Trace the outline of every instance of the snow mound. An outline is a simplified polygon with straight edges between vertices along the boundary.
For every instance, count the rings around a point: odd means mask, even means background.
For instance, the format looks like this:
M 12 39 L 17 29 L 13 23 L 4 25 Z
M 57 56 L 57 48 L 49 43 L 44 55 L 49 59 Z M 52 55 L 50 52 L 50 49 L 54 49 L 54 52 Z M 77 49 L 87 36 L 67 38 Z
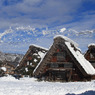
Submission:
M 7 75 L 7 76 L 2 77 L 1 76 L 0 81 L 16 81 L 18 80 L 14 78 L 16 77 L 12 77 L 11 75 Z
M 54 82 L 45 82 L 43 81 L 39 82 L 37 81 L 33 78 L 26 77 L 19 79 L 21 80 L 13 79 L 13 77 L 9 76 L 7 77 L 0 78 L 0 95 L 74 95 L 74 94 L 76 95 L 84 93 L 88 91 L 92 91 L 95 92 L 95 80 L 90 82 L 70 82 L 66 83 Z M 88 95 L 92 95 L 91 93 Z

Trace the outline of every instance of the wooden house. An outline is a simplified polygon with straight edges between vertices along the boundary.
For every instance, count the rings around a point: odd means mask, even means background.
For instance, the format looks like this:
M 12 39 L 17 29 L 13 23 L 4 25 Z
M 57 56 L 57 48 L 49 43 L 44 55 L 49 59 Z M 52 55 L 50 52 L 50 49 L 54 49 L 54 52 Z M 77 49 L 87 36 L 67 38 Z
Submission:
M 12 63 L 8 61 L 4 61 L 2 65 L 1 64 L 1 69 L 4 70 L 4 73 L 7 74 L 13 75 L 14 73 L 15 67 Z
M 84 57 L 85 55 L 85 57 L 93 66 L 95 69 L 95 44 L 90 44 L 89 46 L 88 44 L 88 49 L 85 54 Z
M 54 38 L 54 42 L 50 49 L 49 50 L 46 54 L 42 61 L 40 62 L 34 70 L 33 73 L 34 77 L 35 77 L 41 80 L 52 81 L 76 81 L 91 80 L 92 76 L 95 74 L 95 70 L 91 64 L 87 61 L 81 53 L 82 52 L 78 49 L 78 45 L 75 42 L 68 38 L 60 35 Z
M 29 72 L 32 73 L 36 66 L 40 61 L 43 56 L 44 54 L 45 56 L 45 54 L 48 50 L 45 48 L 35 45 L 31 45 L 28 50 L 24 56 L 16 69 L 17 73 L 21 73 L 25 68 L 27 74 L 29 75 Z M 24 74 L 25 74 L 25 73 L 24 72 Z

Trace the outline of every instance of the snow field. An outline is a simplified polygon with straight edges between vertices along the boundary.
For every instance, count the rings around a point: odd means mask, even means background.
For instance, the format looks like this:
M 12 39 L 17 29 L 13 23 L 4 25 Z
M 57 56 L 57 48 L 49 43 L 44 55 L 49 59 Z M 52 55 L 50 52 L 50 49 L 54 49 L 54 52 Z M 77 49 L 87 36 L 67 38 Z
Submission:
M 6 77 L 4 77 L 0 78 L 0 95 L 65 95 L 69 93 L 72 94 L 72 93 L 76 94 L 80 94 L 85 92 L 91 90 L 95 91 L 95 82 L 94 80 L 90 82 L 70 82 L 66 83 L 54 82 L 43 82 L 45 81 L 38 82 L 36 79 L 32 78 L 22 78 L 19 80 L 16 79 L 10 76 Z

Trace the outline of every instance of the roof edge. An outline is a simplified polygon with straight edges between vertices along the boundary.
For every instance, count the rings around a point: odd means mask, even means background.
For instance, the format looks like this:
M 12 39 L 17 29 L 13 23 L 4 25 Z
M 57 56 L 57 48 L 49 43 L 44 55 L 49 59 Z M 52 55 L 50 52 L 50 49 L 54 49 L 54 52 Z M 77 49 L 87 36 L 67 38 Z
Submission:
M 50 49 L 46 48 L 45 48 L 41 46 L 35 44 L 31 44 L 29 47 L 33 46 L 39 48 L 41 48 L 48 51 Z
M 63 35 L 56 35 L 54 38 L 54 40 L 58 38 L 62 38 L 63 39 L 67 42 L 69 42 L 75 46 L 76 47 L 80 46 L 75 42 L 69 38 Z

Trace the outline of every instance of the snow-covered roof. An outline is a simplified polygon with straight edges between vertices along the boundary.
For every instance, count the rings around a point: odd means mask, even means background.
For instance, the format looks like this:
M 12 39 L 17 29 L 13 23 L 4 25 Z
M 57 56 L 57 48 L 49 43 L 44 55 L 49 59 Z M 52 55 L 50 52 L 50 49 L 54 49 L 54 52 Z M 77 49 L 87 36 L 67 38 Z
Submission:
M 35 45 L 36 44 L 32 44 L 29 46 L 34 46 L 40 48 L 41 48 L 48 51 L 48 49 L 41 46 Z
M 60 37 L 65 40 L 65 43 L 67 47 L 76 59 L 86 72 L 86 73 L 91 75 L 95 74 L 95 69 L 94 68 L 89 61 L 86 60 L 79 50 L 81 49 L 78 48 L 78 44 L 70 39 L 62 35 L 58 35 L 53 38 L 55 39 L 59 37 Z M 90 46 L 93 45 L 95 46 L 95 44 L 90 44 Z M 77 49 L 75 52 L 74 48 L 75 47 Z M 75 45 L 74 46 L 74 47 L 72 47 L 71 44 Z
M 95 69 L 94 68 L 89 61 L 87 61 L 81 53 L 79 47 L 78 49 L 78 44 L 70 39 L 66 37 L 61 35 L 58 35 L 53 38 L 55 39 L 59 37 L 60 37 L 65 40 L 65 43 L 67 47 L 76 59 L 85 71 L 88 75 L 95 75 Z M 42 61 L 46 54 L 46 52 L 44 56 L 43 54 L 43 58 L 42 56 L 41 60 L 34 70 L 33 72 L 33 74 L 36 70 L 40 65 Z M 70 46 L 72 45 L 75 47 Z M 76 50 L 73 49 L 76 48 Z
M 4 71 L 6 71 L 6 67 L 2 67 L 0 68 Z
M 61 35 L 57 35 L 53 38 L 55 39 L 59 37 L 63 39 L 67 42 L 73 43 L 72 44 L 76 47 L 78 47 L 78 44 L 72 40 L 66 37 L 66 36 Z
M 90 62 L 87 61 L 84 57 L 78 50 L 76 52 L 73 47 L 72 48 L 70 42 L 65 42 L 65 43 L 67 47 L 76 59 L 85 71 L 87 74 L 94 75 L 95 74 L 95 70 L 93 66 L 92 66 Z
M 33 72 L 33 74 L 40 65 L 42 61 L 46 54 L 47 53 L 43 53 L 39 52 L 38 54 L 40 54 L 41 59 L 37 66 L 36 67 Z
M 41 59 L 37 66 L 36 67 L 33 72 L 34 73 L 41 63 L 43 59 L 46 54 L 47 53 L 44 53 L 40 51 L 37 53 L 40 55 Z
M 95 48 L 95 43 L 92 43 L 87 46 L 89 47 L 94 46 Z

